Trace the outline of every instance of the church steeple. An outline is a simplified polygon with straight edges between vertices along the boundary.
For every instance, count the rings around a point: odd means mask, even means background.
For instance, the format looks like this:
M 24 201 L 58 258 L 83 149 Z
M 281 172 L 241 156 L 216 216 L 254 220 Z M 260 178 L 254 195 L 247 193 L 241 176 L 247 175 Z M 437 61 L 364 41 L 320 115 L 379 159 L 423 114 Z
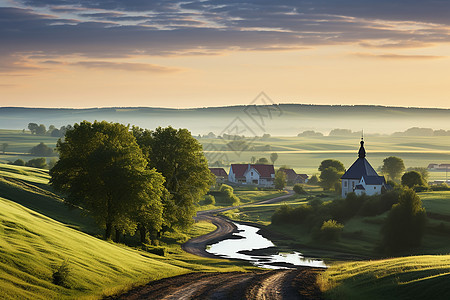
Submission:
M 361 145 L 358 153 L 358 157 L 361 158 L 365 158 L 366 156 L 366 152 L 364 146 L 364 141 L 362 136 L 360 144 Z

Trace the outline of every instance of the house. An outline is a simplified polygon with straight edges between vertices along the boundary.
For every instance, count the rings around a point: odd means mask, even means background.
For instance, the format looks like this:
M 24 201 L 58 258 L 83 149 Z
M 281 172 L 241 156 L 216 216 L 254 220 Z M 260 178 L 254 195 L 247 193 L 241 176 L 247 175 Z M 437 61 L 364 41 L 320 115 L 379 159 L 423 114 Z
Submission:
M 275 174 L 274 165 L 256 164 L 231 164 L 230 169 L 228 176 L 228 181 L 233 183 L 240 184 L 258 185 L 259 186 L 273 187 L 274 183 Z
M 222 168 L 209 168 L 210 172 L 216 176 L 216 183 L 219 184 L 224 183 L 227 181 L 228 177 L 228 175 L 226 171 Z
M 342 197 L 346 197 L 348 193 L 353 192 L 358 195 L 364 194 L 369 195 L 381 194 L 382 191 L 389 188 L 385 181 L 384 176 L 379 176 L 370 164 L 365 157 L 366 157 L 366 152 L 364 147 L 364 143 L 363 138 L 360 143 L 361 145 L 358 154 L 358 158 L 353 164 L 345 173 L 341 178 L 342 182 Z
M 304 174 L 298 174 L 292 169 L 280 169 L 283 170 L 286 175 L 287 186 L 288 185 L 294 185 L 298 183 L 306 183 L 307 178 L 308 180 L 308 175 Z

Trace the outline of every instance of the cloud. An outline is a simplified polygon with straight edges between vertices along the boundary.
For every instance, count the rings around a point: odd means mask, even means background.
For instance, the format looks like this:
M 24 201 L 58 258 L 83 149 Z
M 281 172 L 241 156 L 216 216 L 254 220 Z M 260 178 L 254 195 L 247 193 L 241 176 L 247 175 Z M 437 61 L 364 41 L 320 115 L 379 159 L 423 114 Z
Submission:
M 102 61 L 79 61 L 81 62 L 72 63 L 69 65 L 79 66 L 92 69 L 108 69 L 128 71 L 136 71 L 156 73 L 169 73 L 178 72 L 182 70 L 177 68 L 173 68 L 157 65 L 152 64 L 136 63 L 114 62 Z
M 381 54 L 361 53 L 354 53 L 351 55 L 366 58 L 386 59 L 395 60 L 424 60 L 437 59 L 448 58 L 445 56 L 425 55 L 412 55 L 392 54 Z
M 352 44 L 367 48 L 394 49 L 426 47 L 450 42 L 450 5 L 445 1 L 432 0 L 428 1 L 410 0 L 407 5 L 397 1 L 377 0 L 338 0 L 334 1 L 318 0 L 281 0 L 277 1 L 261 0 L 208 0 L 198 1 L 96 0 L 90 1 L 68 0 L 22 0 L 27 8 L 11 7 L 0 7 L 0 56 L 8 57 L 12 67 L 19 57 L 27 57 L 31 60 L 40 55 L 46 55 L 49 60 L 63 56 L 80 56 L 93 60 L 142 56 L 217 55 L 230 51 L 284 51 L 305 49 L 323 45 L 333 45 Z M 38 13 L 37 7 L 41 11 L 48 11 L 52 14 Z

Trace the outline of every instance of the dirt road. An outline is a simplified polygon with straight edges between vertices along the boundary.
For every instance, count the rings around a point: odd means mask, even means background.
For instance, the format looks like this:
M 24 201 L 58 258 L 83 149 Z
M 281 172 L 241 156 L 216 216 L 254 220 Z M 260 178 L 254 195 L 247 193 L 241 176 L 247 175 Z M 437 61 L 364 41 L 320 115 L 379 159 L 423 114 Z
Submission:
M 301 267 L 296 269 L 249 272 L 203 273 L 192 273 L 152 282 L 144 286 L 136 288 L 114 299 L 162 299 L 166 300 L 185 299 L 265 299 L 269 300 L 292 299 L 322 299 L 321 294 L 315 283 L 315 279 L 318 273 L 324 270 L 320 268 Z M 201 212 L 197 214 L 196 220 L 207 220 L 217 226 L 216 230 L 206 235 L 192 239 L 181 246 L 185 251 L 199 256 L 217 258 L 219 257 L 205 251 L 206 246 L 230 237 L 237 229 L 233 223 L 226 219 L 215 214 L 232 209 L 238 208 L 238 206 Z M 291 192 L 286 195 L 258 202 L 258 204 L 275 203 L 283 200 L 293 194 Z
M 322 299 L 320 292 L 315 285 L 305 279 L 315 277 L 317 272 L 321 271 L 321 269 L 307 268 L 301 268 L 292 270 L 281 270 L 254 272 L 243 273 L 239 272 L 217 273 L 192 273 L 152 282 L 144 286 L 134 289 L 127 293 L 115 299 L 125 299 L 129 300 L 144 299 L 167 300 L 190 299 L 241 299 L 258 300 L 265 299 L 269 300 L 292 299 Z

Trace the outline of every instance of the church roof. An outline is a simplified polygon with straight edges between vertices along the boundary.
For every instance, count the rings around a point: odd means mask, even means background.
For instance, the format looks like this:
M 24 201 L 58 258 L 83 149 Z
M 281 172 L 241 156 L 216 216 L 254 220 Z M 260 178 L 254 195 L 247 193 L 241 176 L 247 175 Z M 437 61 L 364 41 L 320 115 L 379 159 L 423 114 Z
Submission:
M 366 184 L 371 185 L 381 185 L 385 183 L 385 178 L 382 176 L 364 176 L 364 180 Z
M 353 164 L 345 173 L 341 178 L 342 179 L 360 179 L 364 176 L 365 180 L 369 177 L 380 177 L 370 164 L 365 158 L 366 154 L 364 147 L 364 141 L 361 141 L 361 146 L 358 153 L 358 158 Z

